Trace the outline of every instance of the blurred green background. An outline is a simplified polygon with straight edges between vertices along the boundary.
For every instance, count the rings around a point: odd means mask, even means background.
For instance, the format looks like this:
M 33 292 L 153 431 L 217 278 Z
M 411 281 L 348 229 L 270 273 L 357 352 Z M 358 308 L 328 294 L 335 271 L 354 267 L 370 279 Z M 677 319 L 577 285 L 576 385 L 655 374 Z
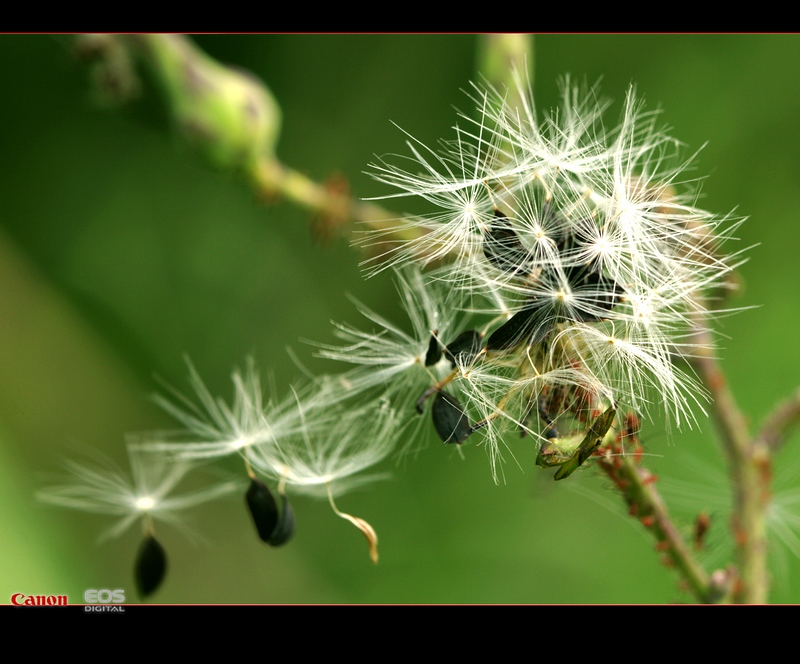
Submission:
M 174 135 L 157 90 L 146 79 L 141 99 L 116 110 L 96 104 L 88 67 L 75 59 L 67 36 L 0 36 L 0 164 L 0 533 L 0 603 L 13 593 L 66 594 L 77 604 L 86 588 L 130 588 L 137 532 L 98 546 L 95 539 L 108 520 L 38 504 L 33 494 L 59 472 L 61 460 L 93 447 L 125 465 L 124 434 L 171 426 L 149 398 L 162 380 L 185 390 L 187 354 L 213 393 L 231 397 L 230 370 L 251 353 L 281 392 L 300 374 L 285 350 L 289 345 L 315 373 L 340 369 L 317 358 L 299 339 L 333 340 L 329 320 L 360 322 L 346 291 L 388 316 L 400 317 L 389 277 L 361 278 L 358 253 L 342 241 L 325 246 L 311 239 L 308 214 L 286 203 L 262 204 L 233 176 L 211 171 Z M 208 540 L 197 546 L 167 526 L 158 529 L 172 566 L 154 601 L 168 603 L 625 603 L 686 601 L 673 573 L 662 566 L 650 540 L 594 471 L 582 472 L 559 484 L 534 466 L 534 450 L 522 442 L 511 442 L 519 465 L 509 460 L 502 485 L 494 485 L 485 454 L 478 446 L 464 446 L 464 459 L 434 440 L 422 453 L 398 466 L 387 462 L 393 478 L 343 497 L 338 507 L 368 520 L 380 534 L 380 565 L 371 565 L 362 536 L 321 502 L 296 497 L 297 533 L 291 544 L 275 551 L 257 541 L 239 495 L 192 511 L 190 524 Z M 560 75 L 601 82 L 602 93 L 615 99 L 608 122 L 613 123 L 630 82 L 692 152 L 708 142 L 697 160 L 697 175 L 708 175 L 701 206 L 747 216 L 737 247 L 758 244 L 741 270 L 746 287 L 734 305 L 755 308 L 718 322 L 724 366 L 747 415 L 755 425 L 800 382 L 798 339 L 800 257 L 800 37 L 791 35 L 544 35 L 536 37 L 536 92 L 540 109 L 555 105 Z M 284 124 L 277 152 L 284 162 L 320 181 L 335 171 L 346 175 L 356 197 L 386 193 L 362 173 L 376 154 L 406 151 L 395 122 L 428 145 L 452 136 L 454 109 L 472 110 L 463 90 L 477 77 L 475 35 L 202 35 L 194 38 L 211 56 L 254 72 L 271 88 L 283 110 Z M 709 567 L 725 563 L 727 489 L 710 422 L 700 413 L 700 429 L 668 435 L 659 421 L 644 428 L 650 462 L 687 528 L 701 508 L 710 511 Z M 779 546 L 771 600 L 800 602 L 800 565 L 792 552 Z M 782 500 L 797 501 L 798 435 L 776 464 Z

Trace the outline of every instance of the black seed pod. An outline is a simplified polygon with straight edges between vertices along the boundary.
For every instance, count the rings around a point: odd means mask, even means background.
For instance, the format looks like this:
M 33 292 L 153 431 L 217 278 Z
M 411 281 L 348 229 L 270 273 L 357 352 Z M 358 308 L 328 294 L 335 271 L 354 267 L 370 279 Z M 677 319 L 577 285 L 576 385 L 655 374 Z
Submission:
M 583 300 L 594 307 L 609 312 L 619 301 L 624 291 L 614 280 L 599 273 L 585 266 L 574 268 L 567 275 L 572 289 L 579 300 Z M 576 319 L 585 322 L 597 322 L 603 319 L 600 315 L 586 311 L 576 312 Z
M 544 340 L 551 330 L 551 322 L 542 323 L 539 309 L 528 306 L 515 314 L 505 323 L 494 331 L 489 337 L 486 348 L 490 351 L 501 350 L 509 350 L 524 342 L 533 345 L 537 344 Z
M 135 579 L 139 595 L 143 598 L 148 596 L 157 590 L 164 578 L 167 566 L 166 554 L 163 548 L 153 535 L 147 535 L 140 546 L 137 555 L 135 566 Z
M 276 526 L 271 536 L 266 542 L 272 546 L 281 546 L 290 540 L 294 533 L 295 525 L 295 517 L 286 495 L 282 495 L 282 504 L 280 517 Z
M 426 366 L 432 366 L 440 361 L 442 354 L 442 348 L 436 336 L 436 331 L 431 336 L 428 349 L 425 357 L 424 364 Z
M 278 525 L 280 518 L 277 503 L 266 485 L 254 476 L 246 493 L 246 502 L 260 539 L 268 544 Z
M 448 360 L 454 365 L 457 363 L 457 358 L 461 363 L 468 364 L 481 351 L 483 343 L 483 336 L 478 330 L 466 330 L 444 348 L 444 353 Z
M 438 391 L 432 407 L 432 419 L 437 433 L 443 442 L 460 444 L 474 431 L 467 416 L 457 399 L 443 392 Z
M 511 221 L 502 213 L 495 208 L 493 221 L 483 240 L 483 252 L 487 259 L 497 268 L 505 272 L 513 273 L 527 270 L 532 260 L 531 254 L 522 244 L 517 234 L 513 229 Z

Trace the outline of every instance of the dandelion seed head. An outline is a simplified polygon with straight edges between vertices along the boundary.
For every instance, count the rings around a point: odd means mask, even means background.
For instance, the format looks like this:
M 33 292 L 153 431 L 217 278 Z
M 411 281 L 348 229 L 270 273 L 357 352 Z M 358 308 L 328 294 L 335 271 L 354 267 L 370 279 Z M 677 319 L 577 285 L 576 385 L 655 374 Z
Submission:
M 557 397 L 566 419 L 586 423 L 598 408 L 627 408 L 646 414 L 661 409 L 674 423 L 691 425 L 706 396 L 696 380 L 677 365 L 675 360 L 692 355 L 697 313 L 710 316 L 704 293 L 723 284 L 741 254 L 727 259 L 720 250 L 741 220 L 713 214 L 696 206 L 698 178 L 691 173 L 693 157 L 685 158 L 682 145 L 661 122 L 660 110 L 647 110 L 633 87 L 627 93 L 618 125 L 603 121 L 610 102 L 600 98 L 597 87 L 577 86 L 565 78 L 559 108 L 546 113 L 536 108 L 532 93 L 519 75 L 514 95 L 474 84 L 469 96 L 479 111 L 474 115 L 461 113 L 455 139 L 430 149 L 411 139 L 412 155 L 400 163 L 384 159 L 372 176 L 406 196 L 416 196 L 434 204 L 432 214 L 414 216 L 414 224 L 429 231 L 395 250 L 388 265 L 442 263 L 433 270 L 438 281 L 461 294 L 439 318 L 457 316 L 456 306 L 490 318 L 484 330 L 488 352 L 443 381 L 453 398 L 461 401 L 491 451 L 493 470 L 509 428 L 551 438 L 556 432 L 556 419 L 536 406 L 536 399 Z M 566 432 L 580 438 L 580 430 Z

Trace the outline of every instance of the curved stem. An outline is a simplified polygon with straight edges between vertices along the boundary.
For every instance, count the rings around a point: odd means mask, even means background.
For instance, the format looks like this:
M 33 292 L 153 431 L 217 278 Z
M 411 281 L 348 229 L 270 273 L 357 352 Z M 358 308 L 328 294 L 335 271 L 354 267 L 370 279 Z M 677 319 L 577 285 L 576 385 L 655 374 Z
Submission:
M 800 424 L 800 388 L 786 400 L 777 406 L 774 410 L 766 419 L 755 439 L 767 447 L 774 453 L 780 449 L 793 428 Z
M 332 488 L 330 483 L 326 483 L 327 491 L 330 505 L 336 515 L 348 521 L 358 528 L 366 538 L 369 548 L 369 554 L 371 559 L 374 564 L 378 564 L 378 549 L 377 551 L 378 539 L 377 534 L 372 526 L 365 520 L 340 511 L 336 505 L 334 500 Z

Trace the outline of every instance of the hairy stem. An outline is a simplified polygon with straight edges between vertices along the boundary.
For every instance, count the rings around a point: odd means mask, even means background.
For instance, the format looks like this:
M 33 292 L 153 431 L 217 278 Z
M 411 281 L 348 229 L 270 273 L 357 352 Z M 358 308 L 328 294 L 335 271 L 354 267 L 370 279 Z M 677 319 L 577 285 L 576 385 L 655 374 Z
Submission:
M 751 439 L 747 422 L 730 389 L 724 373 L 717 359 L 710 350 L 711 346 L 710 332 L 700 323 L 696 334 L 699 347 L 694 363 L 714 401 L 714 417 L 722 446 L 728 461 L 733 494 L 733 510 L 732 525 L 739 578 L 735 590 L 735 600 L 744 603 L 766 603 L 768 592 L 766 510 L 769 504 L 772 475 L 772 456 L 769 444 L 762 438 Z
M 611 431 L 606 437 L 603 448 L 598 451 L 599 466 L 612 481 L 623 497 L 630 511 L 656 539 L 656 549 L 662 553 L 664 564 L 674 568 L 685 581 L 694 597 L 701 603 L 717 603 L 725 600 L 724 589 L 717 579 L 712 580 L 693 555 L 690 548 L 670 518 L 668 510 L 655 485 L 656 476 L 639 465 L 637 452 L 623 449 L 620 439 Z

